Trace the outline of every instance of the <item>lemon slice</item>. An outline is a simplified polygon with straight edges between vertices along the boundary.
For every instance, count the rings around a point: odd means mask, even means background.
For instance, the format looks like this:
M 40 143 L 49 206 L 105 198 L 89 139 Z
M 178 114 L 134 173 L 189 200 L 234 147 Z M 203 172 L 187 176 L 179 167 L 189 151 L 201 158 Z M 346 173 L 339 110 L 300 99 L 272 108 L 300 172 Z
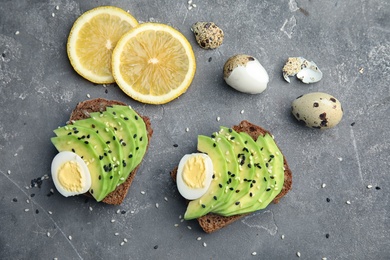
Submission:
M 121 37 L 132 28 L 138 25 L 137 20 L 127 12 L 119 8 L 111 6 L 102 6 L 90 10 L 81 15 L 75 22 L 70 32 L 67 44 L 67 51 L 70 62 L 77 73 L 88 80 L 98 84 L 113 83 L 114 81 L 111 70 L 111 60 L 112 52 L 116 44 Z
M 164 104 L 176 98 L 186 91 L 190 85 L 194 76 L 196 68 L 196 63 L 194 54 L 191 46 L 185 36 L 175 29 L 167 25 L 155 23 L 144 23 L 126 33 L 118 42 L 113 52 L 112 59 L 112 71 L 116 82 L 125 93 L 134 99 L 144 103 L 155 104 Z

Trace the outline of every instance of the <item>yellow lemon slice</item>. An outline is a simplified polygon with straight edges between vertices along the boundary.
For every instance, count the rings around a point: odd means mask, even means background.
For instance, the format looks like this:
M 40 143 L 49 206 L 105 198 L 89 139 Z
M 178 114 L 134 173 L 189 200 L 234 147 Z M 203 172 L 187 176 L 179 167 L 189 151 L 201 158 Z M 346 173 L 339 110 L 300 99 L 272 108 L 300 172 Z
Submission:
M 132 28 L 138 25 L 137 20 L 127 12 L 119 8 L 111 6 L 102 6 L 90 10 L 81 15 L 75 22 L 70 32 L 67 44 L 67 53 L 72 66 L 78 74 L 90 81 L 98 84 L 113 83 L 114 81 L 111 70 L 111 60 L 112 52 L 118 41 L 122 36 Z
M 191 46 L 185 36 L 175 29 L 167 25 L 155 23 L 144 23 L 126 33 L 118 42 L 113 52 L 112 59 L 112 71 L 116 82 L 125 93 L 134 99 L 144 103 L 155 104 L 164 104 L 176 98 L 186 91 L 190 85 L 194 76 L 196 68 L 196 63 L 194 54 Z

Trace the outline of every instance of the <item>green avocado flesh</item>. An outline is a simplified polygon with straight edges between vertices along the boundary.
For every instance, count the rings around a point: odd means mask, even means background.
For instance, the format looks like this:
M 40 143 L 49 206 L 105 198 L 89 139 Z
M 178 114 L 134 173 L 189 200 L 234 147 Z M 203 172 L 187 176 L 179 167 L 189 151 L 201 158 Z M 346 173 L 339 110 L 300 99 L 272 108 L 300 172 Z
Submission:
M 269 205 L 282 189 L 284 181 L 284 158 L 273 139 L 270 135 L 260 136 L 255 142 L 246 132 L 238 133 L 231 129 L 225 127 L 221 127 L 219 132 L 215 133 L 209 138 L 202 136 L 198 136 L 198 150 L 208 154 L 212 160 L 215 172 L 219 177 L 213 178 L 210 186 L 206 193 L 200 198 L 189 202 L 184 218 L 188 220 L 200 217 L 209 213 L 214 213 L 223 216 L 229 216 L 248 213 L 263 209 Z
M 53 137 L 51 141 L 59 152 L 64 151 L 72 151 L 79 155 L 86 162 L 91 175 L 92 185 L 89 191 L 97 201 L 101 201 L 119 185 L 123 183 L 134 169 L 141 161 L 146 151 L 148 140 L 146 126 L 142 118 L 135 119 L 136 112 L 127 106 L 116 106 L 114 107 L 108 107 L 107 111 L 101 112 L 91 113 L 89 118 L 73 122 L 73 125 L 67 125 L 53 130 L 57 137 Z M 120 113 L 120 116 L 115 115 Z M 131 117 L 126 115 L 132 115 Z

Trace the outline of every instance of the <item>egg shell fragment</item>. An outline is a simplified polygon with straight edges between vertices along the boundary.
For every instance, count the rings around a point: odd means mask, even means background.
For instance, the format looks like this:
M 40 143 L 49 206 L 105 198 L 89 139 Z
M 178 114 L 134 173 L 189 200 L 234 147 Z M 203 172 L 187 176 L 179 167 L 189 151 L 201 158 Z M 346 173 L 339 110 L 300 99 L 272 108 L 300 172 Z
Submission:
M 217 48 L 222 45 L 224 37 L 224 33 L 222 29 L 217 26 L 214 22 L 196 22 L 191 28 L 195 36 L 195 38 L 199 46 L 204 49 L 213 49 Z
M 319 68 L 318 67 L 313 61 L 309 61 L 304 58 L 300 57 L 290 57 L 287 61 L 282 70 L 284 79 L 289 83 L 290 83 L 289 75 L 290 76 L 294 76 L 296 75 L 298 79 L 299 79 L 304 83 L 308 84 L 317 82 L 321 80 L 323 75 Z
M 341 121 L 343 114 L 343 110 L 340 101 L 331 95 L 326 93 L 318 92 L 313 92 L 297 97 L 292 103 L 292 113 L 297 120 L 301 122 L 305 125 L 312 128 L 323 129 L 331 128 L 337 125 Z
M 265 69 L 256 58 L 252 57 L 252 56 L 240 54 L 232 57 L 227 60 L 224 66 L 224 78 L 227 84 L 233 88 L 241 92 L 251 94 L 258 94 L 263 92 L 267 87 L 269 80 L 268 74 Z

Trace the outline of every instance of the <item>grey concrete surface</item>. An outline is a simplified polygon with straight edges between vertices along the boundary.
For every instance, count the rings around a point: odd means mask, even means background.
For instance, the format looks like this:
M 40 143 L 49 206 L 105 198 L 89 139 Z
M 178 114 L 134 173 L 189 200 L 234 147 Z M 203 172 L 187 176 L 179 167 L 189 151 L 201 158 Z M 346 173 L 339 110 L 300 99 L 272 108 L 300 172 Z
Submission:
M 52 0 L 48 1 L 0 0 L 0 259 L 296 259 L 300 253 L 300 259 L 390 259 L 389 157 L 390 153 L 390 3 L 386 0 L 326 0 L 322 1 L 298 0 L 269 1 L 192 0 L 196 6 L 189 11 L 187 0 L 116 0 L 110 1 Z M 221 125 L 229 126 L 239 123 L 244 118 L 271 131 L 286 157 L 294 174 L 292 191 L 277 204 L 250 215 L 215 233 L 206 235 L 193 220 L 181 222 L 179 216 L 184 214 L 185 204 L 168 175 L 185 153 L 195 152 L 197 134 L 210 134 Z M 188 91 L 179 98 L 165 105 L 157 106 L 141 104 L 128 97 L 115 85 L 95 85 L 81 78 L 71 67 L 66 54 L 66 41 L 72 24 L 81 13 L 100 5 L 114 5 L 130 11 L 138 21 L 155 21 L 172 25 L 183 33 L 193 46 L 197 61 L 196 75 Z M 141 113 L 150 117 L 155 132 L 146 156 L 124 203 L 120 206 L 109 206 L 80 197 L 64 198 L 56 192 L 49 196 L 54 186 L 50 178 L 43 181 L 40 187 L 30 188 L 31 180 L 50 174 L 50 163 L 56 152 L 50 141 L 52 130 L 66 122 L 70 112 L 78 102 L 88 99 L 88 93 L 91 98 L 100 97 L 125 101 Z M 320 131 L 303 127 L 290 115 L 290 104 L 298 95 L 316 91 L 328 92 L 343 103 L 344 117 L 336 128 Z M 242 94 L 228 87 L 222 79 L 222 68 L 227 58 L 240 52 L 257 57 L 270 75 L 268 89 L 260 95 Z M 316 62 L 325 75 L 317 84 L 306 85 L 295 79 L 289 84 L 283 80 L 281 70 L 287 57 L 301 56 Z M 215 50 L 204 50 L 198 47 L 190 30 L 191 25 L 198 21 L 213 21 L 225 31 L 224 45 Z

